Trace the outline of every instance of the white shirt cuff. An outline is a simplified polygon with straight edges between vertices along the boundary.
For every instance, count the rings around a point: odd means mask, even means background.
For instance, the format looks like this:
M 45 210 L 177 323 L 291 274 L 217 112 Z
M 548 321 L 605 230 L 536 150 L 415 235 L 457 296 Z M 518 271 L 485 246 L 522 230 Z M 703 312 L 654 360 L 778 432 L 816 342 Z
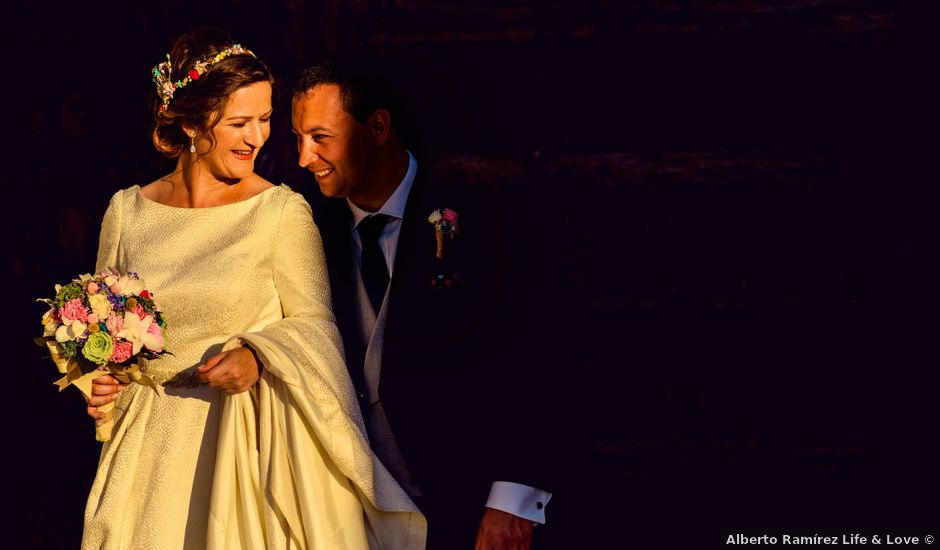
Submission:
M 492 485 L 485 507 L 496 509 L 541 524 L 545 524 L 545 509 L 552 495 L 548 492 L 524 485 L 505 481 L 496 481 Z

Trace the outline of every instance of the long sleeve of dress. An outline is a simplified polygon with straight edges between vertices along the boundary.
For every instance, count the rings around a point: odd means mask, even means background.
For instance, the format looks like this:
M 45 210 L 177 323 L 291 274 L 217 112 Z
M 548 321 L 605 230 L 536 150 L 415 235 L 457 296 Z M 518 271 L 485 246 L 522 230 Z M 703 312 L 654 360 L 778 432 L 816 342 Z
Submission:
M 247 342 L 256 350 L 264 365 L 262 377 L 253 390 L 224 399 L 210 511 L 208 548 L 292 547 L 303 548 L 424 548 L 427 524 L 412 502 L 375 457 L 368 444 L 362 419 L 343 357 L 341 340 L 330 305 L 329 283 L 319 235 L 306 202 L 296 193 L 284 206 L 276 236 L 272 276 L 281 300 L 283 318 L 256 332 L 238 334 L 226 343 L 225 350 Z
M 122 203 L 124 191 L 119 191 L 112 196 L 101 225 L 95 272 L 100 273 L 111 267 L 117 267 L 118 253 L 120 242 L 120 231 L 122 220 Z

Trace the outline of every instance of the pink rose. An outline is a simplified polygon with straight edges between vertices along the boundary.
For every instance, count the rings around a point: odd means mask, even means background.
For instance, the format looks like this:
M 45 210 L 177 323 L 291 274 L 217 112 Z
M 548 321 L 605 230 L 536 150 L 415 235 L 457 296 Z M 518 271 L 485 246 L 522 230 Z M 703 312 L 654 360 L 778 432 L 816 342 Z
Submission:
M 157 349 L 153 349 L 147 346 L 151 351 L 158 352 L 162 351 L 164 343 L 162 330 L 160 326 L 154 321 L 149 325 L 147 332 L 152 335 L 156 337 L 158 344 Z
M 111 362 L 118 363 L 122 363 L 131 357 L 133 350 L 133 344 L 127 340 L 119 343 L 115 342 L 110 360 Z
M 105 322 L 109 333 L 116 334 L 124 329 L 123 317 L 116 314 L 112 313 Z
M 80 298 L 76 298 L 64 303 L 61 309 L 61 314 L 64 319 L 73 320 L 77 320 L 83 323 L 87 322 L 88 315 L 88 311 L 84 306 Z
M 87 320 L 88 324 L 97 324 L 99 323 L 99 319 L 97 315 L 93 313 L 91 313 L 87 316 Z
M 89 282 L 86 288 L 86 290 L 89 295 L 97 293 L 99 289 L 97 283 L 93 282 Z
M 459 215 L 455 211 L 445 208 L 443 212 L 443 218 L 448 222 L 452 224 L 456 223 Z

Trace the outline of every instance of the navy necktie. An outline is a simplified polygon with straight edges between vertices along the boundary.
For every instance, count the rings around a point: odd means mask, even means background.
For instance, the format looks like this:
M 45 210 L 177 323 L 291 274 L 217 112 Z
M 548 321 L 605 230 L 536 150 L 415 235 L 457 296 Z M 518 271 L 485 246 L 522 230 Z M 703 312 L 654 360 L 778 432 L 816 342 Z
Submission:
M 361 273 L 368 296 L 374 312 L 378 315 L 389 283 L 390 278 L 385 258 L 378 240 L 390 216 L 383 214 L 375 214 L 361 220 L 357 227 L 362 245 L 361 266 Z

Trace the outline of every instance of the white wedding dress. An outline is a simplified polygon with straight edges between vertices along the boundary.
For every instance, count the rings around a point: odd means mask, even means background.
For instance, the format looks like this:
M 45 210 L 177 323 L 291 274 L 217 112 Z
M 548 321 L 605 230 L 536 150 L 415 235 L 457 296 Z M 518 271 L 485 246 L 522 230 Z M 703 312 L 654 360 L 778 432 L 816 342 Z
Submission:
M 146 200 L 135 186 L 114 194 L 102 225 L 97 271 L 111 267 L 138 272 L 162 309 L 167 323 L 165 348 L 174 353 L 142 365 L 158 384 L 158 391 L 132 383 L 119 394 L 112 440 L 103 445 L 98 471 L 86 506 L 83 549 L 376 548 L 424 549 L 427 522 L 371 451 L 342 354 L 342 345 L 330 307 L 329 285 L 319 235 L 305 200 L 285 186 L 274 187 L 239 203 L 209 208 L 176 208 Z M 210 355 L 248 341 L 265 364 L 261 379 L 250 391 L 230 397 L 197 381 L 193 369 Z

